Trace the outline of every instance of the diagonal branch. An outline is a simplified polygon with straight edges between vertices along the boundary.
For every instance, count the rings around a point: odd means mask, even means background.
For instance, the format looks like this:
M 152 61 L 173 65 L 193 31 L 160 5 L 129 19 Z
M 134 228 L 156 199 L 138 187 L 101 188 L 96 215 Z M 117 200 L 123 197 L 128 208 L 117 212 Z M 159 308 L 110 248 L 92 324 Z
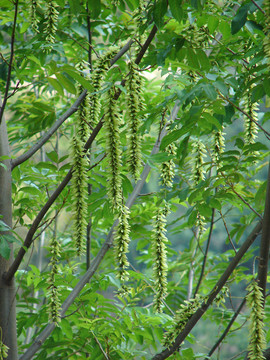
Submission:
M 229 264 L 227 268 L 214 287 L 210 293 L 208 298 L 194 314 L 189 320 L 186 325 L 184 329 L 176 338 L 171 347 L 166 349 L 160 353 L 155 355 L 151 360 L 163 360 L 167 358 L 179 349 L 180 346 L 196 324 L 200 319 L 206 311 L 227 281 L 230 276 L 240 261 L 254 241 L 262 229 L 262 225 L 260 221 L 252 231 Z
M 258 269 L 258 283 L 262 290 L 265 299 L 266 287 L 267 278 L 268 264 L 269 253 L 270 237 L 270 220 L 269 222 L 270 216 L 270 162 L 269 164 L 268 177 L 267 184 L 267 188 L 265 202 L 265 206 L 263 220 L 262 234 L 260 248 L 260 257 Z
M 27 234 L 23 245 L 20 249 L 14 261 L 8 271 L 4 275 L 3 277 L 6 282 L 10 282 L 19 267 L 21 262 L 27 250 L 31 245 L 33 241 L 33 237 L 40 223 L 46 214 L 47 212 L 69 182 L 72 176 L 72 169 L 70 169 L 68 173 L 64 179 L 48 200 L 39 213 L 35 219 Z M 94 129 L 92 133 L 87 142 L 86 150 L 89 148 L 102 127 L 103 122 L 101 120 Z
M 1 124 L 4 112 L 4 111 L 8 97 L 8 95 L 11 79 L 12 64 L 13 62 L 14 52 L 15 34 L 17 18 L 18 10 L 18 4 L 19 0 L 16 0 L 15 3 L 15 8 L 13 24 L 13 28 L 11 38 L 11 45 L 10 60 L 8 65 L 8 69 L 7 80 L 6 85 L 5 92 L 2 105 L 0 108 L 0 124 Z
M 118 222 L 116 219 L 106 239 L 99 252 L 93 261 L 89 268 L 64 302 L 62 306 L 61 316 L 63 316 L 68 309 L 73 303 L 83 288 L 90 280 L 94 275 L 108 250 L 110 249 L 113 243 L 113 235 L 114 229 Z M 51 323 L 43 330 L 33 343 L 27 350 L 20 358 L 20 360 L 29 360 L 39 349 L 44 342 L 49 336 L 56 326 L 54 323 Z M 145 166 L 140 179 L 136 184 L 131 195 L 129 197 L 125 205 L 130 208 L 134 203 L 141 191 L 148 175 L 150 173 L 151 167 L 147 164 Z M 161 133 L 152 150 L 151 155 L 158 153 L 160 146 L 161 141 L 166 134 L 166 124 Z M 179 110 L 178 102 L 173 108 L 170 120 L 174 120 L 176 117 Z

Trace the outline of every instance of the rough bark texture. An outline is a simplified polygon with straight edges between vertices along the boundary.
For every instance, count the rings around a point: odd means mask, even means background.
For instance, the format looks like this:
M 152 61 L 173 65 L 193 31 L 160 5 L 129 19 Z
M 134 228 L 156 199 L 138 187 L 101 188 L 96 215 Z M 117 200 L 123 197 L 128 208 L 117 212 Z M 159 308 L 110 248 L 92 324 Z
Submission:
M 16 317 L 15 290 L 14 278 L 7 284 L 3 279 L 3 275 L 9 268 L 13 260 L 13 253 L 11 247 L 11 255 L 8 261 L 0 256 L 0 327 L 2 328 L 3 336 L 3 343 L 9 347 L 8 356 L 7 360 L 18 360 L 17 349 Z M 0 166 L 0 215 L 2 215 L 1 220 L 11 227 L 12 225 L 12 212 L 11 189 L 11 173 L 10 160 L 5 160 L 1 162 L 4 163 L 5 167 Z M 3 120 L 0 127 L 0 156 L 9 155 L 9 147 L 6 126 L 4 119 Z

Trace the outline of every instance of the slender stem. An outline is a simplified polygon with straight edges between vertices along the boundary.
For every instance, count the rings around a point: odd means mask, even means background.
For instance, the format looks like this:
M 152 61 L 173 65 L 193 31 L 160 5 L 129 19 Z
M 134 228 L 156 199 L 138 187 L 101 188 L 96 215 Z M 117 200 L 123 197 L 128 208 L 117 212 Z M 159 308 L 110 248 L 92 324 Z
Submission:
M 212 210 L 212 214 L 211 219 L 210 228 L 205 251 L 203 261 L 201 270 L 200 277 L 197 284 L 194 294 L 194 299 L 198 292 L 203 278 L 206 264 L 209 248 L 212 236 L 214 224 L 215 211 L 214 207 Z
M 235 247 L 231 238 L 230 233 L 228 229 L 227 224 L 224 217 L 221 210 L 220 212 L 219 210 L 220 215 L 224 225 L 226 231 L 228 236 L 228 238 L 236 254 L 237 251 Z
M 227 268 L 214 287 L 210 293 L 208 298 L 188 321 L 184 329 L 176 338 L 171 347 L 166 349 L 160 353 L 155 355 L 151 360 L 162 360 L 167 358 L 180 348 L 179 347 L 206 311 L 227 281 L 230 276 L 244 255 L 256 238 L 260 232 L 263 226 L 260 221 L 254 228 L 234 257 L 230 262 Z
M 251 0 L 254 5 L 265 15 L 266 14 L 264 10 L 262 9 L 258 3 L 253 0 Z
M 13 28 L 11 38 L 11 45 L 10 60 L 8 65 L 8 69 L 7 80 L 6 85 L 5 92 L 2 105 L 0 108 L 0 124 L 1 124 L 8 96 L 9 89 L 11 80 L 12 62 L 13 64 L 14 52 L 15 34 L 17 18 L 18 8 L 18 4 L 19 0 L 16 0 L 15 3 L 15 8 L 13 24 Z

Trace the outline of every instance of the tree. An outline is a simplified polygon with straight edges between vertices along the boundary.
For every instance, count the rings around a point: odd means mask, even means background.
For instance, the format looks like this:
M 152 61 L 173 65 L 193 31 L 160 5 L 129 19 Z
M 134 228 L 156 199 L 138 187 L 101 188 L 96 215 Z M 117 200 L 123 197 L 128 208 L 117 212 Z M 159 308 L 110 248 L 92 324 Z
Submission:
M 267 276 L 269 245 L 269 174 L 267 179 L 269 96 L 269 46 L 270 1 L 245 1 L 241 3 L 167 0 L 145 1 L 139 0 L 115 1 L 95 0 L 17 1 L 1 0 L 0 23 L 1 48 L 0 219 L 0 346 L 0 358 L 17 359 L 143 359 L 190 359 L 210 357 L 226 341 L 236 345 L 239 360 L 245 358 L 247 347 L 249 359 L 262 359 L 269 334 L 263 326 L 264 318 L 268 319 Z M 249 319 L 249 341 L 241 342 L 247 333 L 246 319 Z M 224 357 L 236 355 L 224 346 Z M 220 324 L 218 336 L 215 323 Z

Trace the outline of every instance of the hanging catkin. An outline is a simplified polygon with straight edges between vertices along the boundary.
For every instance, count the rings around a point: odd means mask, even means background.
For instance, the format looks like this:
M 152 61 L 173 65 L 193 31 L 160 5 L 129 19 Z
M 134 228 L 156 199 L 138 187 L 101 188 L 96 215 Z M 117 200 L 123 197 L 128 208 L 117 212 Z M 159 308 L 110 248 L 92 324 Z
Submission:
M 139 131 L 140 123 L 140 113 L 143 108 L 142 89 L 142 80 L 134 62 L 130 61 L 128 65 L 129 73 L 126 85 L 127 89 L 127 111 L 128 137 L 128 168 L 133 177 L 137 180 L 140 174 L 141 157 L 141 139 Z
M 107 99 L 105 109 L 104 126 L 106 133 L 106 142 L 107 140 L 106 148 L 107 156 L 109 164 L 108 173 L 108 195 L 111 203 L 112 209 L 115 212 L 121 210 L 122 202 L 122 182 L 120 173 L 121 163 L 121 147 L 119 130 L 120 126 L 120 120 L 119 109 L 116 103 L 115 96 L 115 92 L 112 87 L 107 94 Z

